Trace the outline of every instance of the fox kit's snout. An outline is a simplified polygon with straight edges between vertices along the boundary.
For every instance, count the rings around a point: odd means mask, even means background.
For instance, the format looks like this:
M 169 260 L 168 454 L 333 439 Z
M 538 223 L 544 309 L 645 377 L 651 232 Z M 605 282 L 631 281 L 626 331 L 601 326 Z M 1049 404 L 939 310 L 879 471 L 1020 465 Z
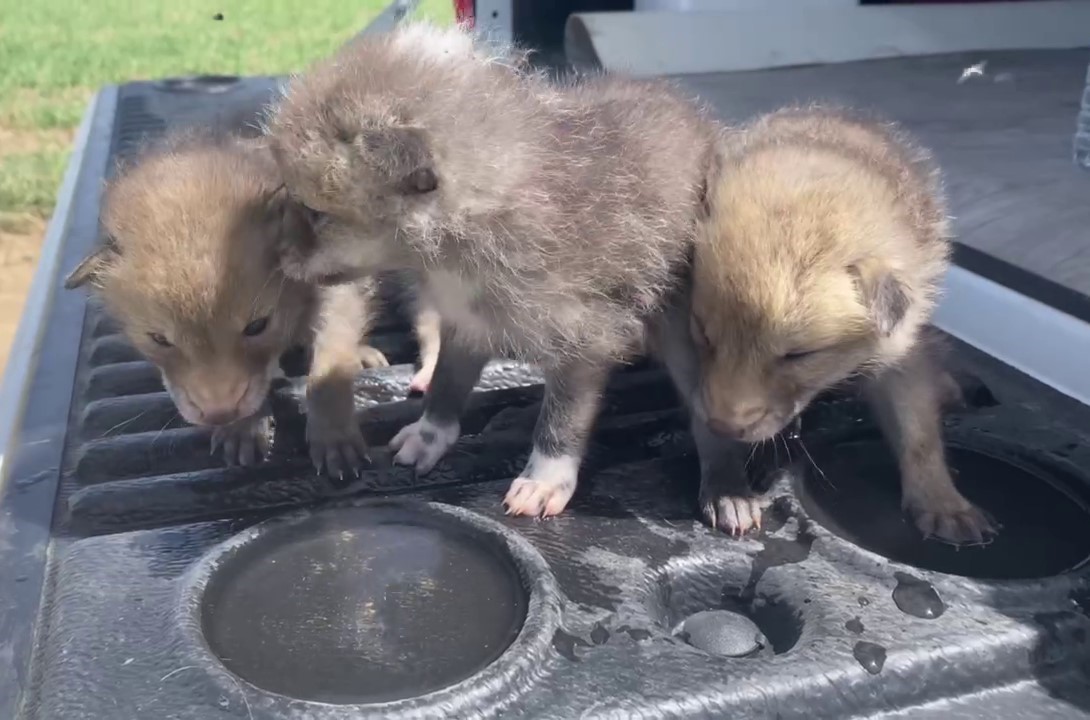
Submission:
M 824 269 L 802 260 L 795 270 L 778 267 L 772 248 L 801 240 L 805 244 L 813 238 L 790 238 L 775 231 L 770 234 L 749 236 L 753 243 L 768 243 L 768 254 L 763 249 L 748 260 L 735 254 L 729 262 L 738 263 L 737 271 L 764 275 L 742 279 L 724 295 L 720 279 L 701 257 L 694 266 L 691 334 L 702 355 L 704 368 L 699 394 L 710 425 L 720 434 L 749 443 L 771 439 L 799 414 L 818 393 L 854 375 L 870 363 L 886 362 L 888 337 L 879 332 L 853 280 L 852 270 L 833 259 Z
M 164 385 L 174 401 L 183 419 L 194 425 L 223 426 L 252 415 L 259 411 L 268 389 L 269 381 L 265 367 L 254 371 L 243 371 L 227 370 L 228 374 L 209 381 L 202 368 L 196 368 L 190 373 L 168 372 L 164 367 L 163 374 Z

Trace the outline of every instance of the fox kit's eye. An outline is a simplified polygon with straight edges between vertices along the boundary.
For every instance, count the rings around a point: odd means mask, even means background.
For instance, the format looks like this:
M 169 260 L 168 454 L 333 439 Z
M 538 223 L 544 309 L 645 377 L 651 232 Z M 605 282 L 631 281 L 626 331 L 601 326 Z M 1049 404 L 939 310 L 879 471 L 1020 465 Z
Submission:
M 328 214 L 318 211 L 304 205 L 306 219 L 312 229 L 317 230 L 321 228 L 328 220 Z
M 783 360 L 791 362 L 791 361 L 795 361 L 815 355 L 819 351 L 813 350 L 807 351 L 795 351 L 787 353 L 783 356 Z
M 174 345 L 163 335 L 159 333 L 149 333 L 148 335 L 153 342 L 162 347 L 168 348 Z
M 267 329 L 269 322 L 269 316 L 264 316 L 249 323 L 243 330 L 243 334 L 248 337 L 255 337 L 261 335 Z

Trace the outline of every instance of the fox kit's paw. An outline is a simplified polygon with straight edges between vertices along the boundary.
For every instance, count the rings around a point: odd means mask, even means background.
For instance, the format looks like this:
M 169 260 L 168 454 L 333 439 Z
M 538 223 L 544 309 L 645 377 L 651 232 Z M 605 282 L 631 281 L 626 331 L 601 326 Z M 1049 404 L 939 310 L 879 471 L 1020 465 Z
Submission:
M 438 424 L 425 417 L 400 430 L 389 443 L 390 448 L 397 451 L 393 461 L 398 464 L 415 466 L 417 471 L 423 473 L 430 471 L 447 450 L 456 442 L 460 434 L 460 423 Z
M 353 418 L 340 425 L 336 425 L 311 418 L 308 419 L 306 431 L 310 457 L 317 473 L 326 472 L 329 476 L 343 478 L 347 472 L 357 476 L 364 465 L 370 463 L 366 442 Z
M 570 455 L 552 457 L 541 455 L 535 450 L 521 476 L 512 482 L 504 501 L 507 514 L 546 517 L 556 515 L 563 511 L 575 491 L 580 463 L 578 458 Z
M 344 387 L 328 385 L 316 385 L 308 394 L 307 401 L 306 434 L 310 457 L 316 472 L 320 474 L 324 471 L 329 476 L 342 478 L 347 474 L 357 475 L 364 465 L 370 462 L 366 445 L 355 416 L 355 408 L 351 393 L 351 387 L 346 383 Z
M 906 503 L 906 510 L 911 514 L 916 525 L 925 538 L 933 537 L 944 542 L 955 545 L 979 545 L 987 543 L 999 531 L 999 527 L 982 511 L 959 494 L 941 502 L 934 501 L 924 504 Z
M 240 465 L 245 466 L 255 465 L 263 460 L 269 449 L 271 418 L 267 415 L 255 415 L 227 425 L 216 427 L 212 434 L 211 449 L 213 454 L 220 450 L 227 465 L 232 466 Z
M 751 530 L 760 530 L 763 510 L 771 503 L 764 497 L 738 496 L 710 493 L 706 493 L 702 490 L 700 497 L 700 508 L 705 520 L 709 525 L 737 538 L 743 536 Z
M 705 521 L 712 527 L 722 531 L 733 537 L 741 537 L 753 529 L 760 530 L 763 510 L 770 504 L 771 500 L 753 491 L 743 464 L 734 462 L 738 456 L 728 453 L 714 455 L 706 451 L 702 460 L 701 479 L 698 499 L 701 513 Z
M 377 349 L 368 345 L 360 346 L 359 353 L 359 360 L 364 368 L 370 368 L 389 367 L 389 362 L 383 353 Z

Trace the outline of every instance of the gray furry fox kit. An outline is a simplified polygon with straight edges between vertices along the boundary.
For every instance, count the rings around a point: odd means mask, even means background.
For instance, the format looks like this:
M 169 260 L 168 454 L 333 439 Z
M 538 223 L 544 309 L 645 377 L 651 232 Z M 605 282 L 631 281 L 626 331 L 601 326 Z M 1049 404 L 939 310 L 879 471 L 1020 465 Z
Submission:
M 66 288 L 88 284 L 131 341 L 161 372 L 164 384 L 182 417 L 192 424 L 214 426 L 213 447 L 221 446 L 228 464 L 251 464 L 265 455 L 269 415 L 266 401 L 271 381 L 280 374 L 279 357 L 298 343 L 312 347 L 312 362 L 307 382 L 307 434 L 314 465 L 336 475 L 356 468 L 366 456 L 366 446 L 353 418 L 352 381 L 362 367 L 386 365 L 383 353 L 363 343 L 370 325 L 376 292 L 375 278 L 316 290 L 282 274 L 273 244 L 303 222 L 297 212 L 286 218 L 281 202 L 269 203 L 282 183 L 268 148 L 259 140 L 184 132 L 148 149 L 122 168 L 106 189 L 102 222 L 107 239 L 67 277 Z M 424 357 L 422 383 L 437 354 L 438 324 L 426 306 L 419 308 L 417 325 Z

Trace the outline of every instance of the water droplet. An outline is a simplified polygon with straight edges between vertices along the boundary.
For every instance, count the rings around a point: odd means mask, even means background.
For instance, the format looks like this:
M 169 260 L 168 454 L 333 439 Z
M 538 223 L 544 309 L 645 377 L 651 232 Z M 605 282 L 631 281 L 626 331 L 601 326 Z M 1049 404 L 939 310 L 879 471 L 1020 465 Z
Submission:
M 885 648 L 877 644 L 865 641 L 858 641 L 853 648 L 853 656 L 867 672 L 873 675 L 879 674 L 883 668 L 887 655 Z
M 897 572 L 893 575 L 897 579 L 897 584 L 892 593 L 892 598 L 899 609 L 906 614 L 925 619 L 934 619 L 939 617 L 945 612 L 946 608 L 941 598 L 930 583 L 906 573 Z
M 866 630 L 859 616 L 845 622 L 845 628 L 849 631 L 856 634 L 861 634 Z
M 608 641 L 610 637 L 609 631 L 600 623 L 596 623 L 590 634 L 591 641 L 596 645 L 601 645 Z
M 567 659 L 574 662 L 581 662 L 575 650 L 579 647 L 587 647 L 590 645 L 583 639 L 559 629 L 555 631 L 552 644 L 555 650 L 561 655 Z

